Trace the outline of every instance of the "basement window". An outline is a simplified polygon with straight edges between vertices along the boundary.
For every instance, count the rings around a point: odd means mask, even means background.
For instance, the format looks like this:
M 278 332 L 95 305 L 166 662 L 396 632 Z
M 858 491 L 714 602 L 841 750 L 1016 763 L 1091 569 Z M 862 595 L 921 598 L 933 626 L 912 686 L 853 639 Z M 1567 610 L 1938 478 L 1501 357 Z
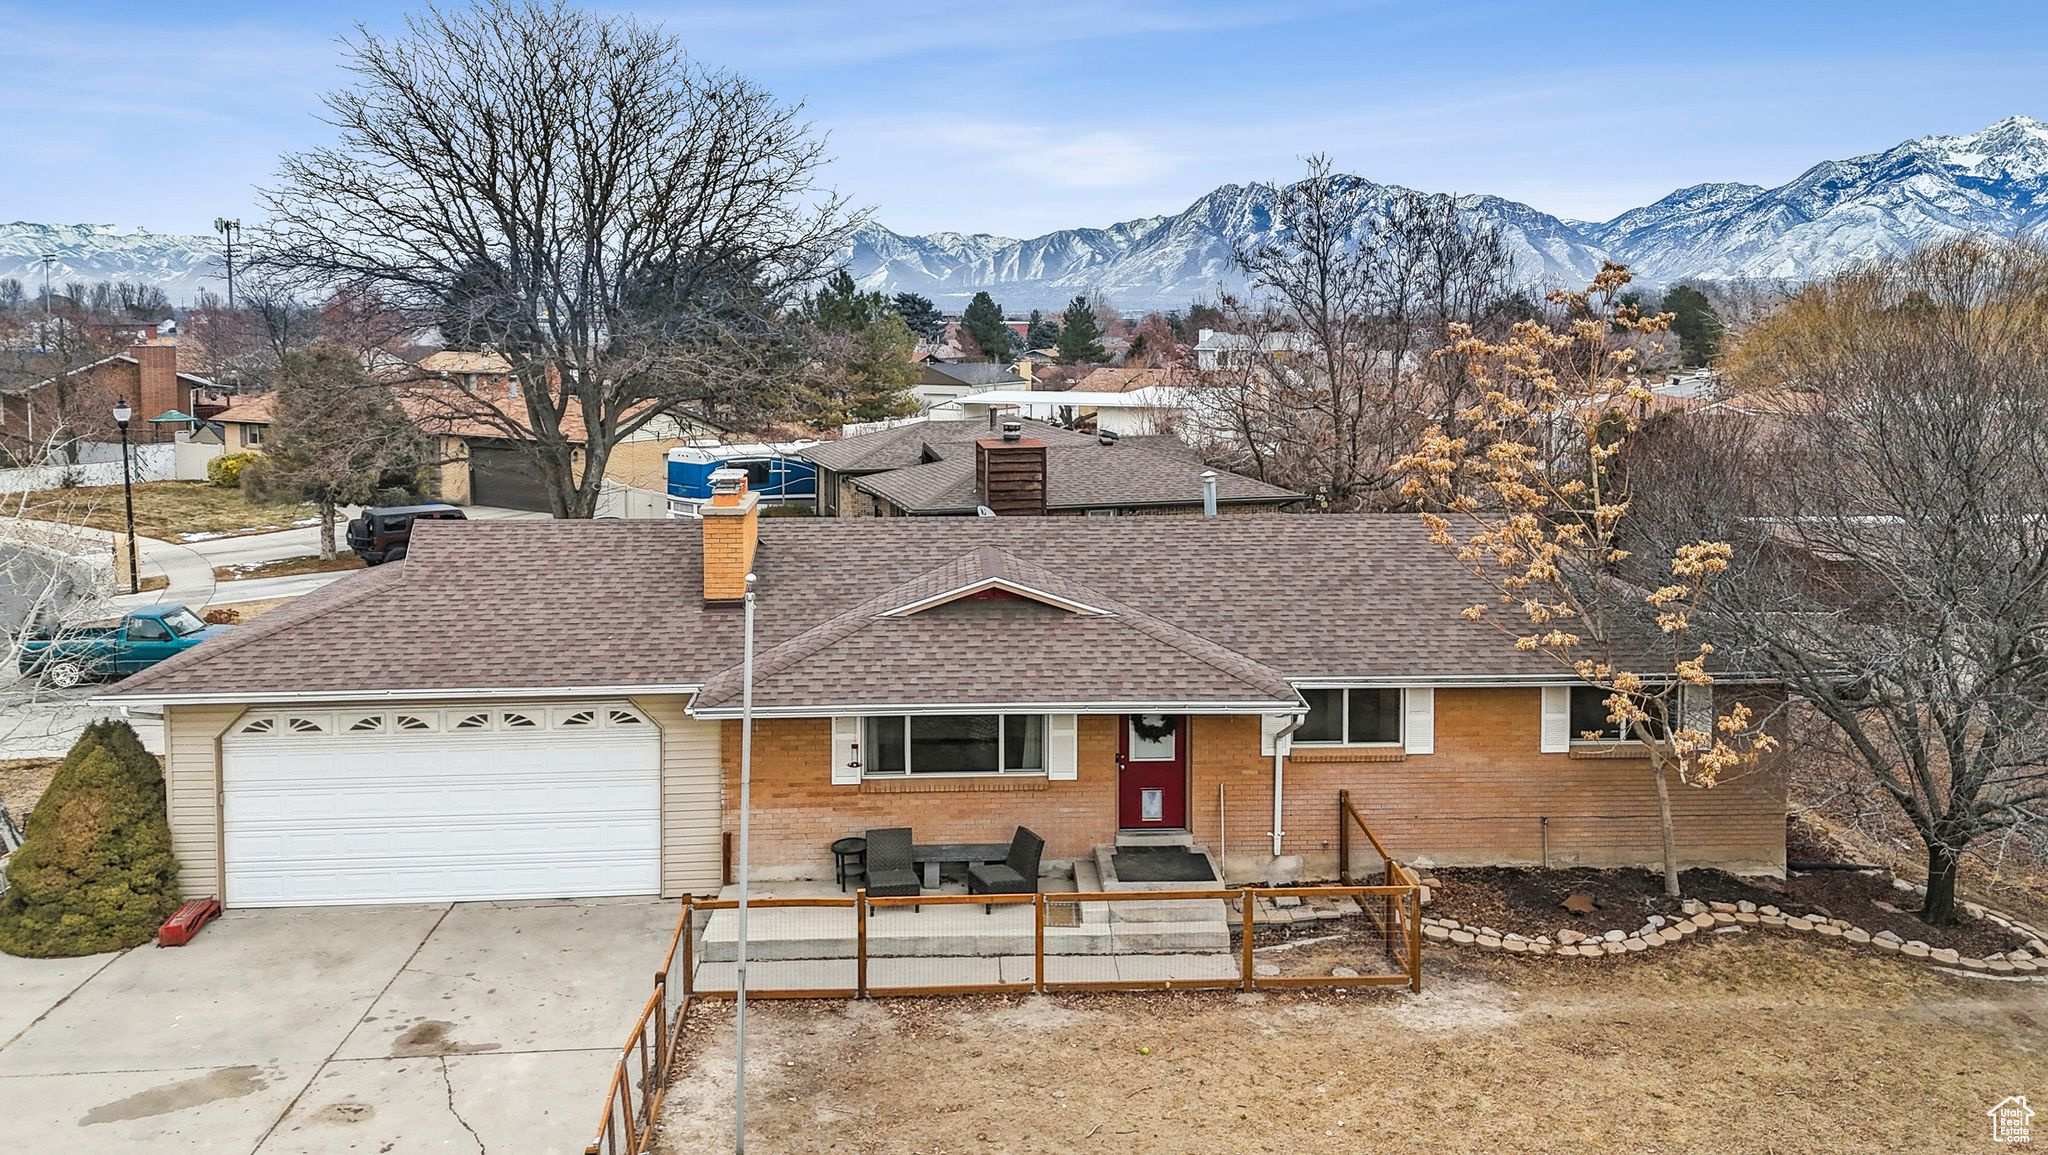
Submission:
M 1045 770 L 1045 716 L 1037 715 L 972 714 L 871 717 L 865 722 L 866 777 L 903 777 L 917 775 L 969 775 L 1042 774 Z
M 1307 717 L 1291 739 L 1295 745 L 1321 746 L 1396 746 L 1403 742 L 1403 691 L 1397 688 L 1353 688 L 1303 689 L 1302 694 L 1309 707 Z

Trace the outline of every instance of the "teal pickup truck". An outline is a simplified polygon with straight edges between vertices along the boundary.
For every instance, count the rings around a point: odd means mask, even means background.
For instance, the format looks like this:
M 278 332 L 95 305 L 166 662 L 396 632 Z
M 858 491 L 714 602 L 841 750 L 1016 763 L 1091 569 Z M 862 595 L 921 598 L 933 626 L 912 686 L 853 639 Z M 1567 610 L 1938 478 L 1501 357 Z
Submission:
M 138 672 L 230 629 L 226 625 L 209 625 L 184 605 L 161 605 L 135 610 L 116 622 L 67 626 L 22 640 L 18 662 L 22 674 L 40 677 L 55 686 L 69 688 L 92 678 L 113 678 Z

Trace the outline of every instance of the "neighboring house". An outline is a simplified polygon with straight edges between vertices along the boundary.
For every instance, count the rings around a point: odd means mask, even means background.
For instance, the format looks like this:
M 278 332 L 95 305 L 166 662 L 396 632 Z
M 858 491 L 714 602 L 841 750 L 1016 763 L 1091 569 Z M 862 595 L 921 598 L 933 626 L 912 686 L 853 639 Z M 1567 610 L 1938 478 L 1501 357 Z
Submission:
M 962 418 L 972 424 L 994 411 L 1055 420 L 1127 436 L 1178 434 L 1192 443 L 1212 440 L 1232 431 L 1227 412 L 1210 395 L 1194 388 L 1153 385 L 1126 390 L 1104 391 L 1085 389 L 1050 391 L 991 390 L 967 396 L 956 403 Z
M 550 509 L 536 459 L 524 438 L 509 436 L 514 430 L 486 418 L 478 407 L 485 404 L 506 416 L 507 423 L 517 429 L 525 428 L 524 403 L 485 384 L 477 393 L 446 386 L 409 386 L 396 391 L 399 404 L 434 443 L 433 496 L 455 503 L 541 511 Z M 213 418 L 226 452 L 261 451 L 274 419 L 275 393 L 243 397 Z M 573 405 L 564 422 L 564 433 L 573 441 L 583 438 L 582 426 Z
M 178 343 L 162 338 L 139 342 L 129 349 L 21 389 L 0 393 L 0 434 L 11 448 L 30 448 L 56 431 L 60 393 L 72 421 L 86 427 L 73 430 L 96 440 L 111 440 L 114 435 L 110 414 L 115 400 L 127 400 L 135 415 L 128 434 L 136 442 L 171 442 L 177 433 L 191 428 L 186 423 L 152 424 L 151 419 L 173 411 L 205 419 L 223 410 L 230 398 L 229 391 L 208 378 L 180 369 Z
M 1302 496 L 1253 479 L 1208 468 L 1173 437 L 1105 438 L 1036 421 L 1021 420 L 1016 441 L 1005 440 L 1002 431 L 975 421 L 925 421 L 804 447 L 797 454 L 819 466 L 819 513 L 829 516 L 962 516 L 986 506 L 1001 512 L 1063 515 L 1199 514 L 1204 508 L 1204 475 L 1213 475 L 1220 512 L 1270 512 Z
M 1460 612 L 1491 593 L 1435 545 L 1415 517 L 762 519 L 754 495 L 728 489 L 700 521 L 472 521 L 417 525 L 407 561 L 354 574 L 110 689 L 102 703 L 164 712 L 169 820 L 183 889 L 239 907 L 716 892 L 729 870 L 722 842 L 737 826 L 745 578 L 757 574 L 750 860 L 761 878 L 831 878 L 830 842 L 875 827 L 910 826 L 919 842 L 1004 840 L 1021 823 L 1045 837 L 1048 862 L 1074 861 L 1131 832 L 1191 840 L 1216 852 L 1230 881 L 1333 876 L 1342 790 L 1399 858 L 1435 864 L 1648 865 L 1661 858 L 1654 788 L 1640 747 L 1574 735 L 1603 725 L 1598 692 Z M 1785 793 L 1768 765 L 1709 791 L 1674 788 L 1677 846 L 1684 865 L 1770 873 L 1784 869 Z M 365 622 L 402 645 L 365 644 Z
M 1201 329 L 1193 349 L 1197 370 L 1244 369 L 1260 353 L 1297 355 L 1308 352 L 1315 347 L 1309 334 L 1294 332 L 1269 332 L 1259 336 L 1206 329 Z
M 927 361 L 919 365 L 921 373 L 919 380 L 909 387 L 923 409 L 930 410 L 955 402 L 968 394 L 999 388 L 1028 388 L 1029 383 L 1013 366 L 982 361 L 966 361 L 954 363 Z
M 512 382 L 510 362 L 493 351 L 440 350 L 421 359 L 416 366 L 420 373 L 444 380 L 464 391 L 474 393 L 480 390 L 500 390 L 516 396 L 516 389 Z

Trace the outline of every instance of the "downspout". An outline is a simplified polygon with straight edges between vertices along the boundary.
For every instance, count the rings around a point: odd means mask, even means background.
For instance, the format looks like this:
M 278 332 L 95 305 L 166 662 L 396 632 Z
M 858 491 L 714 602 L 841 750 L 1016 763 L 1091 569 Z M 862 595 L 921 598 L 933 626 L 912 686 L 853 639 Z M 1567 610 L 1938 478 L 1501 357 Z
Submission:
M 1292 715 L 1289 723 L 1274 735 L 1273 744 L 1272 810 L 1271 837 L 1272 856 L 1276 859 L 1281 856 L 1284 833 L 1283 824 L 1284 755 L 1283 748 L 1290 736 L 1304 724 L 1306 717 L 1305 713 Z

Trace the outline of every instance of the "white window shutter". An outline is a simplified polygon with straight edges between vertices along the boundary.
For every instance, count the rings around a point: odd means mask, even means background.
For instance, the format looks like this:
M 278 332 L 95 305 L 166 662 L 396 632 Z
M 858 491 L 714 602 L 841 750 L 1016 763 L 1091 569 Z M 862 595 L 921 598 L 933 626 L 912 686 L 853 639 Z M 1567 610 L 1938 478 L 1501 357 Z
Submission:
M 1710 735 L 1714 733 L 1716 718 L 1712 685 L 1697 685 L 1686 683 L 1679 686 L 1679 703 L 1680 727 L 1699 730 Z
M 1276 753 L 1285 754 L 1289 753 L 1291 746 L 1291 736 L 1284 738 L 1278 737 L 1298 716 L 1291 714 L 1265 714 L 1260 717 L 1261 727 L 1261 755 L 1271 756 Z
M 1432 754 L 1434 750 L 1434 687 L 1417 687 L 1404 690 L 1404 744 L 1406 753 L 1411 755 Z
M 831 719 L 831 783 L 836 786 L 859 785 L 862 775 L 859 746 L 862 730 L 862 718 L 855 716 L 836 716 Z
M 1047 779 L 1051 781 L 1071 781 L 1077 778 L 1078 764 L 1077 741 L 1078 722 L 1075 714 L 1048 714 L 1046 727 L 1047 737 L 1046 764 Z
M 1540 753 L 1567 753 L 1570 749 L 1570 687 L 1553 686 L 1542 688 Z

